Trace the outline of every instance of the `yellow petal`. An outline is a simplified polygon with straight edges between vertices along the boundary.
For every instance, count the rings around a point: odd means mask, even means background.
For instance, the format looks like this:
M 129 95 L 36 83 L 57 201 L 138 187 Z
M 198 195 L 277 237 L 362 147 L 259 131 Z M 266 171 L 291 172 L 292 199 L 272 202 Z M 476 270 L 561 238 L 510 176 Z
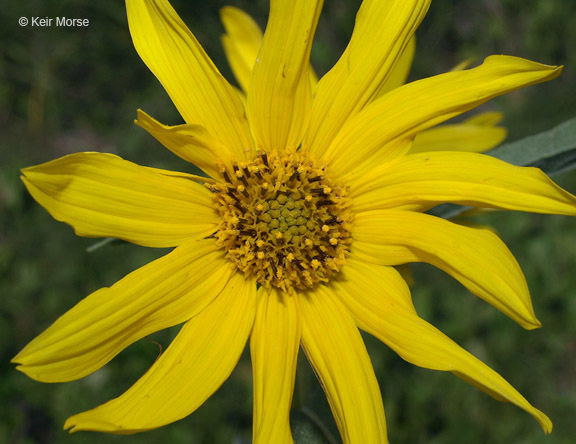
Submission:
M 419 24 L 425 15 L 431 0 L 364 0 L 357 14 L 356 23 L 349 45 L 337 63 L 319 82 L 313 107 L 310 125 L 304 142 L 303 148 L 321 157 L 345 122 L 361 110 L 375 95 L 382 84 L 386 82 Z
M 218 294 L 230 278 L 231 270 L 221 251 L 217 251 L 213 241 L 203 240 L 190 242 L 177 248 L 173 252 L 134 271 L 109 288 L 102 288 L 91 294 L 62 316 L 51 326 L 32 341 L 14 358 L 13 362 L 21 364 L 18 369 L 34 379 L 46 382 L 63 382 L 80 378 L 97 370 L 130 344 L 149 334 L 186 321 L 204 309 Z
M 256 61 L 260 47 L 262 43 L 263 34 L 259 26 L 250 15 L 238 8 L 231 6 L 226 6 L 220 10 L 222 21 L 226 30 L 226 34 L 222 36 L 222 43 L 229 63 L 236 78 L 244 93 L 248 91 L 251 83 L 252 71 Z M 311 65 L 309 69 L 310 84 L 313 89 L 319 81 Z
M 392 289 L 387 285 L 390 280 L 390 267 L 380 267 L 380 271 L 370 268 L 365 268 L 360 261 L 350 263 L 343 269 L 344 279 L 335 282 L 335 293 L 351 312 L 360 328 L 377 337 L 400 355 L 404 360 L 421 367 L 437 370 L 450 371 L 498 400 L 513 403 L 533 416 L 539 422 L 546 433 L 550 433 L 552 426 L 550 419 L 543 413 L 535 408 L 501 376 L 418 316 L 414 308 L 408 305 L 394 303 L 398 298 L 390 295 L 397 289 Z M 367 287 L 371 288 L 367 291 L 360 291 Z M 403 293 L 409 290 L 404 288 Z
M 220 11 L 221 19 L 227 33 L 222 36 L 222 43 L 229 63 L 236 78 L 244 93 L 248 91 L 250 84 L 252 75 L 252 71 L 262 42 L 263 34 L 259 26 L 252 17 L 240 9 L 232 6 L 225 6 Z
M 134 385 L 119 397 L 91 410 L 70 417 L 65 424 L 65 428 L 72 428 L 72 432 L 87 430 L 124 434 L 128 434 L 160 427 L 189 415 L 208 399 L 229 376 L 241 355 L 252 327 L 255 313 L 256 287 L 254 282 L 245 280 L 243 274 L 236 274 L 212 303 L 185 324 L 168 349 Z
M 504 243 L 491 231 L 464 227 L 434 216 L 406 211 L 376 210 L 356 214 L 353 230 L 355 240 L 354 249 L 359 256 L 366 260 L 383 265 L 397 265 L 408 262 L 427 262 L 447 272 L 475 294 L 497 308 L 527 329 L 537 328 L 541 325 L 534 314 L 525 278 L 518 264 Z
M 142 167 L 111 154 L 95 153 L 76 153 L 36 166 L 24 169 L 22 178 L 31 195 L 56 219 L 72 226 L 78 235 L 89 237 L 112 237 L 150 247 L 167 247 L 179 245 L 189 239 L 206 236 L 214 232 L 219 221 L 218 215 L 213 209 L 213 199 L 205 187 L 186 178 L 166 175 L 160 170 Z
M 388 168 L 376 169 L 372 179 L 366 176 L 364 186 L 359 186 L 350 193 L 354 198 L 355 211 L 390 208 L 417 210 L 426 210 L 440 203 L 450 202 L 466 205 L 531 212 L 553 214 L 576 215 L 576 197 L 559 187 L 545 174 L 537 168 L 515 166 L 490 156 L 474 153 L 439 151 L 409 155 L 392 164 Z
M 386 299 L 389 304 L 394 305 L 400 305 L 408 310 L 415 311 L 409 288 L 406 281 L 402 275 L 395 267 L 389 266 L 384 266 L 369 262 L 357 256 L 353 249 L 352 252 L 348 257 L 346 266 L 341 269 L 341 279 L 336 280 L 344 288 L 351 288 L 348 286 L 352 284 L 355 292 L 364 293 L 380 292 L 380 296 Z
M 460 62 L 456 65 L 449 70 L 451 71 L 458 71 L 466 69 L 475 61 L 475 58 L 469 58 Z
M 253 443 L 258 444 L 289 444 L 293 443 L 290 427 L 289 419 L 301 332 L 301 320 L 297 295 L 289 295 L 273 288 L 270 293 L 261 286 L 258 296 L 259 303 L 250 342 L 254 387 Z
M 350 165 L 355 165 L 356 171 L 352 170 L 351 174 L 363 175 L 367 166 L 377 165 L 399 157 L 406 152 L 407 147 L 399 143 L 400 140 L 412 140 L 418 133 L 471 109 L 494 97 L 526 86 L 555 78 L 561 73 L 561 67 L 549 66 L 510 56 L 491 56 L 479 67 L 468 70 L 447 73 L 416 81 L 395 89 L 370 104 L 362 111 L 346 122 L 325 154 L 324 158 L 335 172 L 343 174 L 350 169 Z
M 252 84 L 248 92 L 247 111 L 257 148 L 265 150 L 296 150 L 300 144 L 305 130 L 312 99 L 309 76 L 309 58 L 314 34 L 322 6 L 322 0 L 272 0 L 270 7 L 270 14 L 262 45 L 254 67 Z
M 487 151 L 497 146 L 506 138 L 507 134 L 506 128 L 494 126 L 483 126 L 466 123 L 449 124 L 436 127 L 422 132 L 417 135 L 409 152 L 411 154 L 430 151 L 448 151 L 453 150 L 458 151 L 482 153 Z
M 300 305 L 303 319 L 302 336 L 302 343 L 304 350 L 320 381 L 326 394 L 344 444 L 387 443 L 384 410 L 379 387 L 366 348 L 358 330 L 348 311 L 331 290 L 320 285 L 313 293 L 300 295 Z
M 252 149 L 252 142 L 242 102 L 236 91 L 228 84 L 190 31 L 167 0 L 126 0 L 127 12 L 130 31 L 136 50 L 144 62 L 162 84 L 182 116 L 187 123 L 204 126 L 213 137 L 217 137 L 221 143 L 233 152 L 238 159 L 246 157 L 246 150 Z
M 188 124 L 169 126 L 160 123 L 141 110 L 138 110 L 138 118 L 135 123 L 146 130 L 162 144 L 171 151 L 178 156 L 202 169 L 205 173 L 214 178 L 220 179 L 221 175 L 218 165 L 228 163 L 229 160 L 233 158 L 233 153 L 220 143 L 218 139 L 209 134 L 207 130 L 201 126 Z
M 380 86 L 375 94 L 374 99 L 382 96 L 392 90 L 403 85 L 407 79 L 411 68 L 415 53 L 416 47 L 416 39 L 414 35 L 409 41 L 406 47 L 399 58 L 397 59 L 396 63 L 392 68 L 390 74 Z
M 463 123 L 479 126 L 484 126 L 488 127 L 491 126 L 495 126 L 502 122 L 504 118 L 503 113 L 499 112 L 489 111 L 491 112 L 485 112 L 479 113 L 470 117 L 466 119 Z

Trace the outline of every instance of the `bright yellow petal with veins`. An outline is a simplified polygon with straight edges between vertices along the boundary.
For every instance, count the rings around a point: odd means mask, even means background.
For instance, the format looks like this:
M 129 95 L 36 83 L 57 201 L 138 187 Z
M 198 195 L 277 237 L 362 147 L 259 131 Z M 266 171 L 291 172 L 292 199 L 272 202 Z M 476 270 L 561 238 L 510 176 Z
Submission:
M 300 305 L 303 319 L 302 336 L 302 346 L 326 394 L 344 444 L 387 443 L 384 409 L 380 391 L 370 359 L 361 336 L 347 309 L 338 299 L 332 290 L 320 285 L 312 294 L 300 294 Z
M 349 310 L 360 328 L 375 336 L 395 351 L 405 360 L 420 367 L 451 372 L 500 401 L 504 401 L 512 403 L 529 413 L 538 421 L 546 433 L 551 433 L 552 423 L 546 415 L 534 407 L 500 375 L 454 342 L 434 327 L 419 317 L 413 307 L 395 303 L 396 298 L 391 297 L 392 290 L 388 286 L 390 270 L 383 266 L 379 272 L 371 268 L 366 269 L 360 261 L 349 263 L 343 270 L 345 279 L 334 282 L 335 293 Z M 408 287 L 404 285 L 403 293 L 409 292 Z M 357 291 L 368 286 L 370 291 Z
M 46 382 L 64 382 L 84 377 L 100 368 L 126 347 L 149 334 L 186 321 L 201 311 L 217 296 L 228 281 L 232 273 L 222 251 L 217 251 L 213 241 L 202 240 L 190 242 L 177 248 L 173 252 L 134 271 L 109 288 L 102 288 L 91 294 L 62 316 L 45 331 L 28 344 L 12 361 L 19 364 L 18 369 L 34 379 Z
M 237 93 L 221 74 L 187 27 L 167 0 L 126 0 L 129 28 L 136 49 L 141 58 L 162 84 L 182 116 L 187 123 L 204 126 L 212 136 L 218 138 L 222 144 L 230 149 L 238 159 L 246 158 L 246 151 L 252 149 L 252 141 L 242 102 Z
M 409 41 L 405 49 L 392 68 L 390 74 L 380 86 L 375 94 L 374 99 L 379 97 L 398 87 L 402 86 L 406 82 L 411 68 L 415 53 L 416 47 L 416 39 L 414 35 Z
M 354 245 L 355 253 L 364 260 L 383 265 L 397 265 L 409 262 L 424 262 L 429 263 L 445 271 L 469 289 L 470 291 L 494 306 L 528 330 L 542 326 L 535 316 L 525 278 L 516 260 L 503 242 L 493 233 L 487 230 L 464 227 L 434 216 L 406 211 L 384 210 L 376 210 L 359 213 L 355 217 L 353 230 L 355 241 Z
M 272 0 L 270 6 L 270 15 L 260 51 L 254 67 L 252 83 L 247 97 L 247 112 L 257 149 L 265 150 L 295 151 L 300 144 L 305 130 L 312 101 L 312 96 L 309 77 L 309 58 L 313 39 L 323 2 L 322 0 Z
M 409 152 L 411 154 L 422 152 L 435 151 L 457 151 L 483 153 L 499 145 L 507 137 L 507 131 L 505 127 L 491 126 L 483 126 L 466 123 L 448 124 L 439 126 L 419 133 L 416 137 Z
M 258 293 L 258 307 L 250 342 L 251 359 L 252 363 L 254 392 L 253 444 L 284 443 L 289 444 L 293 443 L 289 420 L 301 333 L 301 319 L 297 295 L 287 294 L 274 288 L 269 292 L 261 286 Z
M 224 146 L 203 127 L 199 125 L 186 124 L 173 126 L 164 125 L 160 123 L 141 110 L 138 110 L 138 119 L 134 122 L 147 131 L 163 145 L 178 156 L 202 169 L 205 173 L 214 178 L 220 179 L 221 173 L 218 167 L 219 164 L 228 163 L 233 157 L 233 153 Z
M 238 8 L 231 6 L 225 6 L 220 11 L 221 19 L 227 33 L 222 36 L 222 42 L 227 59 L 238 82 L 244 92 L 248 91 L 251 81 L 253 67 L 255 63 L 262 42 L 263 34 L 259 26 L 250 15 Z
M 149 247 L 168 247 L 180 245 L 187 240 L 212 234 L 219 223 L 218 213 L 213 209 L 213 200 L 211 194 L 204 186 L 184 177 L 168 176 L 161 171 L 140 166 L 111 154 L 97 153 L 76 153 L 36 166 L 23 169 L 22 179 L 31 195 L 57 220 L 71 225 L 78 236 L 95 237 L 112 237 Z
M 347 258 L 347 264 L 342 269 L 339 276 L 335 281 L 344 288 L 351 288 L 350 285 L 354 285 L 354 292 L 363 293 L 379 292 L 380 296 L 393 306 L 400 305 L 404 307 L 404 309 L 413 311 L 415 310 L 409 288 L 403 276 L 395 267 L 379 265 L 365 260 L 355 254 L 354 249 Z
M 480 66 L 473 69 L 446 73 L 409 83 L 392 91 L 368 105 L 365 109 L 346 122 L 323 158 L 330 163 L 334 173 L 344 175 L 352 164 L 356 166 L 352 173 L 361 176 L 372 167 L 399 157 L 406 153 L 407 147 L 399 143 L 400 140 L 412 140 L 418 133 L 471 109 L 497 96 L 529 85 L 546 81 L 556 77 L 561 73 L 562 67 L 549 66 L 510 56 L 490 56 Z
M 355 27 L 349 44 L 342 56 L 332 69 L 319 81 L 311 117 L 310 126 L 303 144 L 303 148 L 321 157 L 345 122 L 361 110 L 375 95 L 380 87 L 390 77 L 397 62 L 401 57 L 412 36 L 428 10 L 430 0 L 364 0 L 357 14 Z
M 576 197 L 559 187 L 541 169 L 530 167 L 519 167 L 489 156 L 475 153 L 439 151 L 408 155 L 386 168 L 376 169 L 372 177 L 366 177 L 364 185 L 352 189 L 350 194 L 354 199 L 354 210 L 358 212 L 389 208 L 423 211 L 441 203 L 450 202 L 465 205 L 549 214 L 576 215 Z
M 70 417 L 63 426 L 73 432 L 87 430 L 123 434 L 129 434 L 160 427 L 178 420 L 190 414 L 206 401 L 230 375 L 240 357 L 252 328 L 256 307 L 256 283 L 236 273 L 212 303 L 184 325 L 177 336 L 168 348 L 136 383 L 122 395 L 96 408 Z
M 249 89 L 251 81 L 252 73 L 262 42 L 263 34 L 261 29 L 251 16 L 242 10 L 232 6 L 226 6 L 220 10 L 221 19 L 226 30 L 226 34 L 222 35 L 222 42 L 227 59 L 237 80 L 245 95 Z M 314 88 L 319 81 L 311 65 L 309 74 L 311 87 Z

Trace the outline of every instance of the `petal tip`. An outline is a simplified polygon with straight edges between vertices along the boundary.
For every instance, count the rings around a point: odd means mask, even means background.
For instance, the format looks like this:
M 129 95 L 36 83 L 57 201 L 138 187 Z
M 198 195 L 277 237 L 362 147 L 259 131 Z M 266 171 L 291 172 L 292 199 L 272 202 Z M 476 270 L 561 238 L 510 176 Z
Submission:
M 537 420 L 541 426 L 545 434 L 549 434 L 552 432 L 553 428 L 553 424 L 549 417 L 541 411 L 537 410 L 536 415 L 535 415 Z

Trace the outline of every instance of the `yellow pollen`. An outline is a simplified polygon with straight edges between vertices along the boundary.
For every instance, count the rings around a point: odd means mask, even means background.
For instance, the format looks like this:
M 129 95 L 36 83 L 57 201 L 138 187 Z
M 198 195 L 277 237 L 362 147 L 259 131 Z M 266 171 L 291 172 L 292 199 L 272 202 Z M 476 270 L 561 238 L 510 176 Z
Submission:
M 311 289 L 322 283 L 326 283 L 345 263 L 352 241 L 350 230 L 353 217 L 350 200 L 346 197 L 348 189 L 332 179 L 326 166 L 318 167 L 312 155 L 305 153 L 284 153 L 260 151 L 252 160 L 220 166 L 222 179 L 206 186 L 213 194 L 221 220 L 216 232 L 207 237 L 216 239 L 216 245 L 224 250 L 228 259 L 248 277 L 252 276 L 260 284 L 269 289 L 273 286 L 289 293 Z

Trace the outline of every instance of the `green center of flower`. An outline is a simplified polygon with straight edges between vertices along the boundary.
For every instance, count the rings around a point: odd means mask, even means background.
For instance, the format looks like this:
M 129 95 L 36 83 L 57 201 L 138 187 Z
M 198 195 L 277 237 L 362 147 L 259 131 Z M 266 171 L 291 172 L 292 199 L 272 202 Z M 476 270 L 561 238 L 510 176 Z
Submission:
M 215 235 L 218 246 L 227 251 L 227 256 L 236 267 L 268 288 L 275 286 L 287 292 L 312 288 L 321 282 L 326 282 L 344 263 L 351 244 L 350 229 L 352 214 L 345 188 L 334 183 L 328 175 L 325 167 L 318 167 L 310 155 L 301 153 L 281 154 L 274 152 L 262 152 L 250 162 L 234 163 L 231 168 L 221 167 L 223 181 L 206 185 L 214 194 L 222 220 Z

